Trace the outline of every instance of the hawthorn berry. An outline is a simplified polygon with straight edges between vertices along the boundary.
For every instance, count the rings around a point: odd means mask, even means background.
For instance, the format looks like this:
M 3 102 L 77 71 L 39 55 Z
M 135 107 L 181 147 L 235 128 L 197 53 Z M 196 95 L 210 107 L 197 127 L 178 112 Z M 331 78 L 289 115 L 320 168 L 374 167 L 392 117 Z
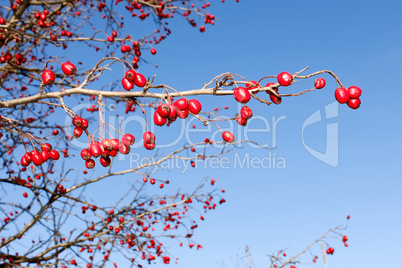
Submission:
M 145 76 L 139 73 L 136 73 L 135 82 L 134 82 L 136 86 L 140 87 L 144 87 L 146 83 L 147 82 L 145 77 L 143 77 Z
M 360 107 L 361 102 L 359 98 L 352 98 L 348 100 L 347 103 L 348 106 L 353 109 L 356 109 Z
M 188 106 L 188 110 L 192 113 L 197 115 L 200 111 L 201 111 L 202 107 L 201 103 L 197 100 L 195 99 L 191 99 L 190 101 L 189 99 Z
M 127 133 L 128 134 L 123 135 L 122 139 L 122 143 L 125 145 L 129 146 L 133 145 L 135 141 L 135 137 L 131 134 Z
M 325 87 L 326 83 L 326 80 L 322 78 L 317 78 L 314 83 L 315 88 L 320 89 L 324 87 Z
M 348 90 L 342 87 L 341 88 L 337 88 L 335 91 L 335 97 L 338 102 L 342 104 L 348 102 L 349 98 L 349 95 Z
M 279 84 L 283 86 L 288 86 L 292 83 L 293 79 L 293 77 L 290 73 L 286 72 L 282 72 L 278 75 L 277 79 Z
M 222 136 L 223 140 L 224 140 L 229 143 L 232 143 L 235 139 L 234 135 L 230 132 L 228 131 L 224 131 L 222 134 Z
M 44 70 L 42 74 L 42 80 L 45 85 L 52 85 L 55 81 L 55 75 L 53 71 L 49 70 Z
M 352 99 L 356 99 L 359 98 L 362 92 L 362 91 L 359 87 L 355 86 L 352 86 L 348 88 L 349 97 Z
M 62 70 L 64 74 L 71 76 L 71 75 L 75 75 L 77 71 L 76 67 L 73 64 L 68 61 L 67 62 L 62 64 Z
M 251 96 L 249 92 L 246 88 L 242 87 L 237 87 L 234 91 L 233 93 L 235 100 L 241 103 L 246 103 L 250 100 Z

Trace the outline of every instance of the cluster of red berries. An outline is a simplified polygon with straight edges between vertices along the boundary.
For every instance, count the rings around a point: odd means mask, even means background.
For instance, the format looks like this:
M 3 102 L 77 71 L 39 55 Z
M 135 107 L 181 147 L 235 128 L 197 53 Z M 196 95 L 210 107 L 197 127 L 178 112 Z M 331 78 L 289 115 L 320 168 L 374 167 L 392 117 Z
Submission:
M 35 149 L 30 152 L 26 152 L 22 157 L 20 162 L 23 167 L 28 166 L 31 162 L 37 166 L 39 166 L 50 159 L 53 160 L 57 160 L 61 157 L 60 156 L 59 152 L 55 150 L 52 150 L 52 146 L 48 143 L 45 143 L 41 145 L 41 152 Z
M 202 109 L 202 105 L 198 100 L 194 99 L 189 100 L 182 98 L 174 102 L 174 104 L 162 104 L 158 106 L 153 117 L 155 125 L 162 126 L 166 124 L 168 125 L 173 122 L 178 118 L 184 119 L 188 117 L 189 113 L 196 115 L 199 114 Z
M 140 73 L 134 71 L 134 70 L 131 69 L 126 72 L 124 77 L 122 79 L 122 85 L 125 90 L 129 91 L 135 87 L 133 86 L 144 87 L 146 83 L 147 82 L 145 77 Z
M 42 76 L 42 80 L 45 85 L 52 85 L 55 81 L 55 75 L 53 71 L 49 69 L 47 69 L 43 71 Z M 69 75 L 70 76 L 76 74 L 77 70 L 75 66 L 71 63 L 68 61 L 62 64 L 62 70 L 65 75 Z
M 352 86 L 347 89 L 342 87 L 335 90 L 335 97 L 338 102 L 342 104 L 347 103 L 347 104 L 350 108 L 355 109 L 359 108 L 361 102 L 359 98 L 361 95 L 362 91 L 359 87 L 355 86 Z
M 72 122 L 75 127 L 73 134 L 75 138 L 79 138 L 88 127 L 88 122 L 87 120 L 82 118 L 79 116 L 75 116 L 72 121 Z
M 121 141 L 117 139 L 102 139 L 102 142 L 96 141 L 91 141 L 89 148 L 83 149 L 81 152 L 81 156 L 86 162 L 85 164 L 88 169 L 93 169 L 95 166 L 95 161 L 91 157 L 97 158 L 100 157 L 100 162 L 102 166 L 106 167 L 111 164 L 111 157 L 115 156 L 119 153 L 127 155 L 130 151 L 130 146 L 134 144 L 135 140 L 134 136 L 130 134 L 126 134 L 122 136 Z

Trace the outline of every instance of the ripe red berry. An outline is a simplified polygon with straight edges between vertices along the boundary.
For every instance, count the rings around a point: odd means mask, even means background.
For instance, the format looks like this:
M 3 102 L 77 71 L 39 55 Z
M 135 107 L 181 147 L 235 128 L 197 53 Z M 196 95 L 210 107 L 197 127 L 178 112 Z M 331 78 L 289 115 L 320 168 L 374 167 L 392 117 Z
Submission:
M 75 138 L 79 138 L 83 133 L 83 132 L 82 128 L 78 127 L 76 127 L 73 132 L 73 134 Z
M 92 141 L 90 145 L 90 152 L 92 156 L 96 158 L 100 156 L 101 154 L 100 143 L 97 141 Z
M 87 160 L 91 158 L 92 154 L 91 156 L 91 153 L 89 149 L 83 149 L 80 154 L 83 159 L 83 160 Z
M 52 149 L 52 148 L 51 144 L 47 143 L 43 143 L 45 144 L 41 144 L 41 150 L 44 151 L 50 152 Z
M 56 129 L 57 130 L 53 130 L 52 134 L 54 135 L 58 135 L 59 131 Z
M 92 159 L 87 159 L 85 164 L 88 169 L 93 169 L 95 166 L 95 161 Z
M 156 111 L 162 118 L 168 118 L 170 113 L 170 109 L 169 105 L 165 104 L 161 104 L 163 105 L 159 105 Z
M 44 163 L 46 161 L 49 159 L 49 152 L 47 151 L 42 151 L 40 154 Z
M 49 153 L 49 157 L 53 160 L 57 160 L 61 157 L 60 156 L 59 152 L 55 150 L 51 150 Z
M 362 91 L 359 87 L 355 86 L 352 86 L 348 88 L 349 97 L 353 99 L 355 99 L 359 98 L 362 92 Z
M 156 147 L 155 143 L 150 143 L 144 142 L 144 148 L 148 150 L 152 150 Z
M 109 156 L 105 157 L 101 157 L 100 159 L 100 162 L 103 167 L 107 167 L 110 166 L 111 162 L 111 160 Z
M 293 77 L 290 73 L 286 72 L 283 72 L 279 74 L 277 78 L 278 79 L 278 83 L 283 86 L 288 86 L 292 83 L 293 79 Z
M 252 110 L 251 108 L 247 106 L 243 106 L 240 112 L 241 116 L 242 117 L 247 120 L 251 118 L 253 114 Z
M 147 82 L 145 77 L 141 74 L 140 73 L 136 73 L 136 75 L 135 82 L 134 82 L 136 86 L 140 87 L 144 87 L 146 83 Z
M 74 117 L 72 122 L 75 127 L 81 127 L 82 123 L 82 118 L 78 116 L 76 116 Z
M 197 100 L 195 99 L 191 99 L 190 101 L 189 99 L 188 106 L 189 104 L 188 109 L 189 111 L 194 114 L 198 114 L 201 111 L 202 107 L 201 103 Z
M 188 109 L 188 103 L 187 99 L 183 98 L 179 99 L 174 103 L 174 105 L 175 107 L 181 110 L 185 110 Z
M 126 155 L 129 153 L 130 153 L 131 148 L 130 147 L 130 146 L 123 144 L 121 144 L 119 150 L 120 153 Z
M 155 184 L 155 179 L 151 178 L 153 179 L 150 179 L 150 183 L 153 184 Z
M 153 48 L 150 50 L 151 54 L 155 55 L 157 53 L 156 49 Z
M 149 143 L 154 143 L 156 139 L 155 135 L 151 132 L 149 131 L 145 131 L 147 132 L 144 132 L 143 136 L 144 142 Z
M 359 108 L 361 103 L 360 99 L 358 98 L 352 98 L 354 99 L 349 99 L 347 102 L 347 104 L 350 108 L 355 109 Z
M 250 100 L 251 96 L 249 92 L 246 88 L 242 87 L 237 87 L 234 91 L 233 93 L 235 100 L 241 103 L 246 103 Z
M 326 80 L 322 78 L 317 78 L 314 83 L 315 88 L 320 89 L 324 87 L 325 87 L 326 83 Z
M 82 119 L 81 117 L 81 127 L 84 131 L 85 130 L 87 129 L 89 125 L 88 126 L 88 121 L 86 119 Z
M 134 89 L 134 83 L 130 81 L 125 77 L 123 77 L 122 80 L 122 84 L 123 88 L 127 91 L 130 91 L 133 87 Z
M 127 78 L 130 82 L 134 83 L 136 78 L 136 72 L 133 70 L 132 69 L 128 70 L 125 74 L 125 78 Z
M 162 126 L 167 122 L 167 118 L 165 118 L 161 117 L 157 111 L 155 111 L 153 119 L 154 119 L 154 121 L 155 125 Z
M 127 133 L 128 134 L 123 135 L 122 139 L 122 143 L 125 145 L 129 146 L 133 145 L 135 141 L 135 137 L 131 134 Z
M 183 119 L 187 118 L 189 114 L 189 110 L 187 109 L 183 110 L 177 109 L 176 112 L 177 116 L 182 119 Z
M 236 121 L 237 121 L 237 123 L 243 126 L 245 126 L 247 123 L 247 119 L 246 119 L 241 116 L 239 116 Z
M 32 158 L 32 162 L 37 166 L 38 166 L 42 165 L 44 161 L 43 160 L 41 154 L 37 151 L 33 151 L 32 153 L 31 151 Z
M 68 60 L 67 62 L 62 64 L 62 70 L 64 74 L 68 75 L 72 75 L 76 74 L 77 70 L 75 66 L 71 63 Z
M 111 143 L 109 139 L 104 139 L 101 141 L 101 145 L 105 150 L 109 150 L 109 151 L 113 149 L 113 145 Z
M 29 195 L 25 192 L 23 192 L 23 195 L 26 199 L 28 196 Z
M 235 138 L 233 134 L 231 132 L 227 131 L 226 131 L 222 133 L 222 136 L 223 140 L 224 140 L 229 143 L 232 143 L 233 142 Z
M 112 144 L 112 150 L 119 150 L 120 145 L 120 141 L 117 139 L 110 139 L 110 143 Z
M 52 85 L 55 81 L 55 73 L 54 75 L 53 71 L 49 70 L 45 70 L 42 74 L 42 80 L 45 85 Z
M 337 88 L 335 91 L 335 97 L 338 102 L 342 104 L 347 102 L 349 99 L 349 95 L 348 91 L 344 88 L 340 87 L 342 88 Z

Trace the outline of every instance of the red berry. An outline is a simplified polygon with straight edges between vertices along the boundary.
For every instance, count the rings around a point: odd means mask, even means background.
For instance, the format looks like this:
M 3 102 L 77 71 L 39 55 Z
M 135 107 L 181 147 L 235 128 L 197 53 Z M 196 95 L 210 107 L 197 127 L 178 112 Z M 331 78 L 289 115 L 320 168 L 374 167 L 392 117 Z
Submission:
M 88 169 L 93 169 L 95 166 L 95 161 L 92 159 L 87 159 L 85 164 Z
M 87 129 L 89 125 L 88 126 L 88 121 L 85 119 L 81 119 L 82 124 L 81 122 L 81 127 L 84 131 L 85 130 Z
M 89 149 L 83 149 L 80 154 L 83 159 L 83 160 L 87 160 L 91 158 L 92 154 L 91 156 L 91 153 Z
M 49 153 L 49 157 L 53 160 L 57 160 L 61 157 L 60 156 L 59 152 L 55 150 L 51 150 Z
M 57 130 L 53 130 L 52 134 L 54 135 L 58 135 L 59 131 L 56 129 Z
M 90 152 L 92 156 L 96 158 L 100 156 L 101 155 L 101 151 L 100 144 L 98 141 L 93 141 L 92 143 L 91 141 L 90 148 Z
M 100 162 L 103 167 L 107 167 L 110 166 L 111 162 L 111 160 L 109 156 L 105 157 L 101 157 L 100 159 Z
M 234 91 L 233 93 L 235 100 L 241 103 L 246 103 L 250 100 L 251 96 L 249 92 L 246 88 L 242 87 L 237 87 Z
M 189 99 L 188 105 L 189 105 L 188 109 L 191 113 L 196 114 L 197 114 L 201 111 L 202 107 L 201 103 L 197 100 L 195 99 L 191 99 L 190 101 Z
M 155 143 L 150 143 L 144 142 L 144 148 L 148 150 L 153 150 L 155 147 L 156 146 Z
M 177 109 L 176 112 L 177 116 L 182 119 L 183 119 L 187 118 L 189 114 L 189 110 L 187 109 L 183 110 Z
M 246 119 L 241 116 L 239 116 L 236 121 L 237 121 L 237 123 L 243 126 L 245 126 L 247 123 L 247 119 Z
M 355 98 L 353 99 L 349 99 L 347 102 L 347 104 L 350 108 L 355 109 L 359 108 L 361 103 L 360 99 L 359 98 Z
M 104 139 L 101 141 L 101 145 L 105 150 L 109 150 L 109 151 L 113 149 L 113 145 L 111 143 L 109 139 Z
M 233 134 L 231 132 L 227 131 L 226 131 L 222 133 L 222 136 L 223 140 L 224 140 L 229 143 L 232 143 L 233 142 L 235 138 Z
M 120 141 L 117 139 L 110 139 L 110 143 L 112 144 L 112 149 L 115 150 L 119 150 L 120 145 Z
M 326 83 L 326 80 L 322 78 L 317 78 L 314 83 L 315 88 L 320 89 L 324 87 L 325 87 Z
M 174 106 L 181 110 L 185 110 L 188 109 L 188 103 L 187 99 L 183 98 L 182 98 L 178 100 L 174 103 Z
M 73 134 L 75 138 L 79 138 L 83 133 L 83 132 L 82 128 L 78 127 L 76 127 L 73 132 Z
M 54 75 L 53 71 L 49 70 L 45 70 L 42 74 L 42 80 L 44 84 L 48 85 L 52 85 L 55 81 L 55 73 Z
M 125 77 L 123 77 L 122 80 L 122 84 L 123 88 L 127 91 L 129 91 L 134 87 L 134 83 L 130 81 Z
M 23 195 L 26 199 L 28 196 L 29 195 L 25 192 L 23 192 Z
M 362 92 L 362 91 L 359 87 L 355 86 L 352 86 L 348 88 L 349 97 L 353 99 L 355 99 L 359 98 Z
M 41 150 L 44 151 L 50 152 L 52 149 L 52 148 L 51 144 L 47 143 L 45 143 L 41 145 Z
M 136 73 L 136 75 L 135 82 L 134 82 L 136 86 L 140 87 L 144 87 L 146 83 L 147 82 L 145 77 L 141 74 L 140 73 Z
M 344 88 L 340 87 L 342 88 L 337 88 L 335 91 L 335 97 L 338 102 L 342 104 L 347 102 L 349 99 L 349 95 L 348 91 Z
M 241 116 L 242 117 L 247 120 L 251 118 L 253 114 L 252 111 L 252 109 L 251 108 L 247 106 L 243 106 L 240 112 Z
M 120 153 L 126 155 L 131 152 L 129 151 L 131 150 L 130 146 L 124 145 L 126 144 L 121 144 L 119 150 Z
M 157 53 L 156 49 L 153 48 L 150 50 L 151 54 L 155 55 Z
M 144 142 L 149 143 L 154 143 L 156 139 L 155 135 L 151 132 L 149 131 L 145 131 L 147 132 L 144 132 L 143 136 Z
M 68 61 L 67 62 L 62 64 L 62 70 L 64 74 L 68 75 L 72 75 L 76 74 L 77 70 L 75 66 Z
M 74 117 L 72 122 L 75 127 L 81 127 L 82 123 L 82 118 L 78 116 L 76 116 Z
M 37 166 L 38 166 L 42 165 L 44 161 L 43 160 L 41 154 L 37 151 L 35 151 L 31 153 L 32 157 L 32 162 Z
M 156 112 L 158 111 L 155 111 L 153 119 L 154 119 L 154 121 L 155 125 L 162 126 L 167 122 L 167 118 L 164 118 L 159 115 L 160 114 Z
M 152 178 L 150 181 L 151 184 L 155 184 L 155 179 Z
M 47 161 L 49 158 L 49 152 L 47 151 L 43 151 L 40 153 L 42 158 L 43 162 Z
M 168 118 L 170 113 L 170 109 L 169 105 L 165 104 L 161 104 L 163 105 L 159 105 L 156 111 L 162 118 Z
M 122 143 L 125 145 L 129 146 L 133 145 L 135 141 L 135 137 L 131 134 L 127 133 L 128 134 L 123 135 L 122 139 Z
M 278 83 L 283 86 L 288 86 L 292 83 L 293 79 L 293 77 L 290 73 L 286 72 L 283 72 L 279 74 L 277 78 L 278 79 Z
M 128 70 L 125 74 L 125 78 L 129 80 L 130 82 L 134 83 L 136 78 L 136 72 L 133 70 L 132 69 Z

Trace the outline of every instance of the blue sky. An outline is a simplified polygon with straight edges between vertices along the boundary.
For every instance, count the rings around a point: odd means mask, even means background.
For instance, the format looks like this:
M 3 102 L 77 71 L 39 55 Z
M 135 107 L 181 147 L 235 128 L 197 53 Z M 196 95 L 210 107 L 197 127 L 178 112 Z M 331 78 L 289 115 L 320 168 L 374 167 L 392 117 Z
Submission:
M 272 169 L 194 170 L 176 180 L 186 184 L 198 174 L 209 174 L 218 180 L 217 185 L 226 189 L 227 203 L 214 213 L 209 213 L 206 221 L 200 225 L 194 238 L 205 246 L 201 251 L 178 250 L 181 255 L 178 267 L 235 267 L 247 244 L 250 248 L 256 267 L 266 267 L 268 263 L 267 255 L 278 249 L 288 248 L 288 254 L 297 253 L 327 230 L 345 222 L 346 215 L 351 214 L 349 226 L 345 233 L 350 239 L 349 247 L 345 249 L 339 241 L 332 241 L 336 252 L 327 259 L 327 267 L 386 267 L 396 265 L 393 256 L 399 256 L 402 217 L 401 176 L 401 126 L 400 109 L 401 87 L 399 81 L 402 56 L 402 4 L 398 1 L 243 1 L 236 3 L 227 0 L 225 4 L 212 3 L 210 12 L 219 18 L 203 35 L 177 24 L 170 37 L 159 46 L 155 60 L 159 67 L 155 72 L 159 81 L 181 89 L 197 88 L 216 75 L 225 72 L 232 72 L 254 80 L 284 71 L 295 72 L 307 66 L 313 71 L 328 69 L 334 71 L 346 86 L 357 85 L 363 89 L 362 104 L 358 110 L 351 110 L 345 105 L 339 105 L 339 116 L 328 123 L 337 123 L 339 128 L 339 165 L 334 168 L 318 160 L 308 153 L 301 142 L 301 128 L 304 121 L 314 112 L 333 102 L 336 85 L 326 76 L 329 83 L 326 88 L 303 96 L 284 99 L 281 105 L 268 107 L 254 101 L 249 102 L 255 114 L 262 115 L 272 122 L 271 117 L 286 117 L 278 126 L 277 148 L 271 152 L 286 159 L 286 169 Z M 326 122 L 323 121 L 306 130 L 305 143 L 318 150 L 325 151 Z M 235 112 L 236 106 L 232 97 L 210 98 L 207 107 L 227 105 Z M 242 149 L 255 156 L 264 157 L 269 151 Z M 314 82 L 310 78 L 301 89 L 296 85 L 287 89 L 291 92 L 306 88 Z M 259 135 L 259 141 L 273 138 L 268 132 L 266 137 Z M 317 247 L 314 254 L 320 253 Z
M 224 72 L 236 73 L 250 80 L 257 80 L 267 75 L 276 75 L 283 71 L 293 73 L 309 66 L 307 73 L 322 70 L 330 70 L 336 73 L 346 86 L 357 85 L 363 89 L 362 104 L 358 110 L 352 110 L 345 105 L 336 105 L 337 116 L 317 123 L 305 129 L 305 144 L 320 152 L 325 152 L 328 123 L 338 127 L 338 165 L 333 167 L 317 159 L 308 152 L 302 142 L 302 126 L 311 115 L 318 111 L 324 116 L 325 107 L 334 103 L 335 83 L 328 75 L 326 88 L 298 97 L 284 98 L 282 104 L 267 106 L 252 99 L 249 104 L 258 120 L 250 122 L 249 129 L 264 129 L 263 122 L 268 122 L 270 129 L 263 132 L 251 134 L 251 139 L 270 145 L 276 141 L 275 150 L 254 149 L 247 145 L 227 155 L 233 160 L 230 170 L 198 167 L 182 173 L 180 169 L 157 173 L 173 182 L 164 190 L 173 191 L 180 186 L 191 191 L 204 177 L 215 178 L 217 187 L 224 188 L 226 203 L 215 211 L 207 214 L 205 222 L 200 222 L 194 237 L 204 248 L 198 251 L 187 247 L 170 249 L 179 259 L 179 267 L 243 267 L 244 248 L 248 244 L 256 267 L 268 267 L 267 254 L 287 247 L 288 256 L 297 253 L 329 229 L 346 222 L 346 215 L 351 214 L 351 220 L 345 233 L 350 239 L 348 248 L 344 248 L 340 241 L 330 240 L 336 254 L 327 259 L 327 267 L 384 267 L 395 266 L 395 256 L 400 256 L 402 214 L 401 179 L 401 135 L 400 100 L 402 96 L 400 82 L 402 55 L 402 3 L 397 1 L 291 1 L 227 0 L 225 4 L 213 0 L 209 12 L 217 16 L 216 26 L 207 26 L 207 31 L 202 34 L 179 19 L 169 22 L 173 33 L 157 47 L 158 54 L 146 57 L 155 64 L 141 65 L 140 70 L 146 77 L 156 75 L 156 83 L 164 83 L 178 90 L 201 88 L 204 83 Z M 214 97 L 198 97 L 203 104 L 203 110 L 212 110 L 216 107 L 230 106 L 221 113 L 231 117 L 240 109 L 232 96 Z M 234 166 L 236 154 L 241 157 L 285 161 L 285 168 L 251 168 Z M 156 128 L 157 144 L 166 144 L 178 128 Z M 314 77 L 287 88 L 282 92 L 299 92 L 313 86 Z M 105 202 L 104 185 L 100 184 L 97 189 L 89 189 L 92 194 L 98 193 Z M 122 71 L 113 69 L 113 80 L 121 76 Z M 193 137 L 202 140 L 211 133 L 207 132 Z M 89 64 L 100 59 L 87 57 L 84 63 Z M 140 29 L 141 23 L 133 23 L 133 30 Z M 139 138 L 140 132 L 134 125 L 132 129 Z M 312 253 L 320 256 L 320 248 L 315 248 Z M 128 164 L 121 162 L 118 167 L 128 168 Z M 280 119 L 275 131 L 271 127 Z M 118 197 L 118 184 L 113 183 Z M 202 128 L 201 123 L 196 123 L 198 129 Z M 81 61 L 83 55 L 76 52 Z M 323 267 L 321 257 L 318 266 Z M 162 267 L 159 261 L 154 267 Z M 302 260 L 310 261 L 308 256 Z

